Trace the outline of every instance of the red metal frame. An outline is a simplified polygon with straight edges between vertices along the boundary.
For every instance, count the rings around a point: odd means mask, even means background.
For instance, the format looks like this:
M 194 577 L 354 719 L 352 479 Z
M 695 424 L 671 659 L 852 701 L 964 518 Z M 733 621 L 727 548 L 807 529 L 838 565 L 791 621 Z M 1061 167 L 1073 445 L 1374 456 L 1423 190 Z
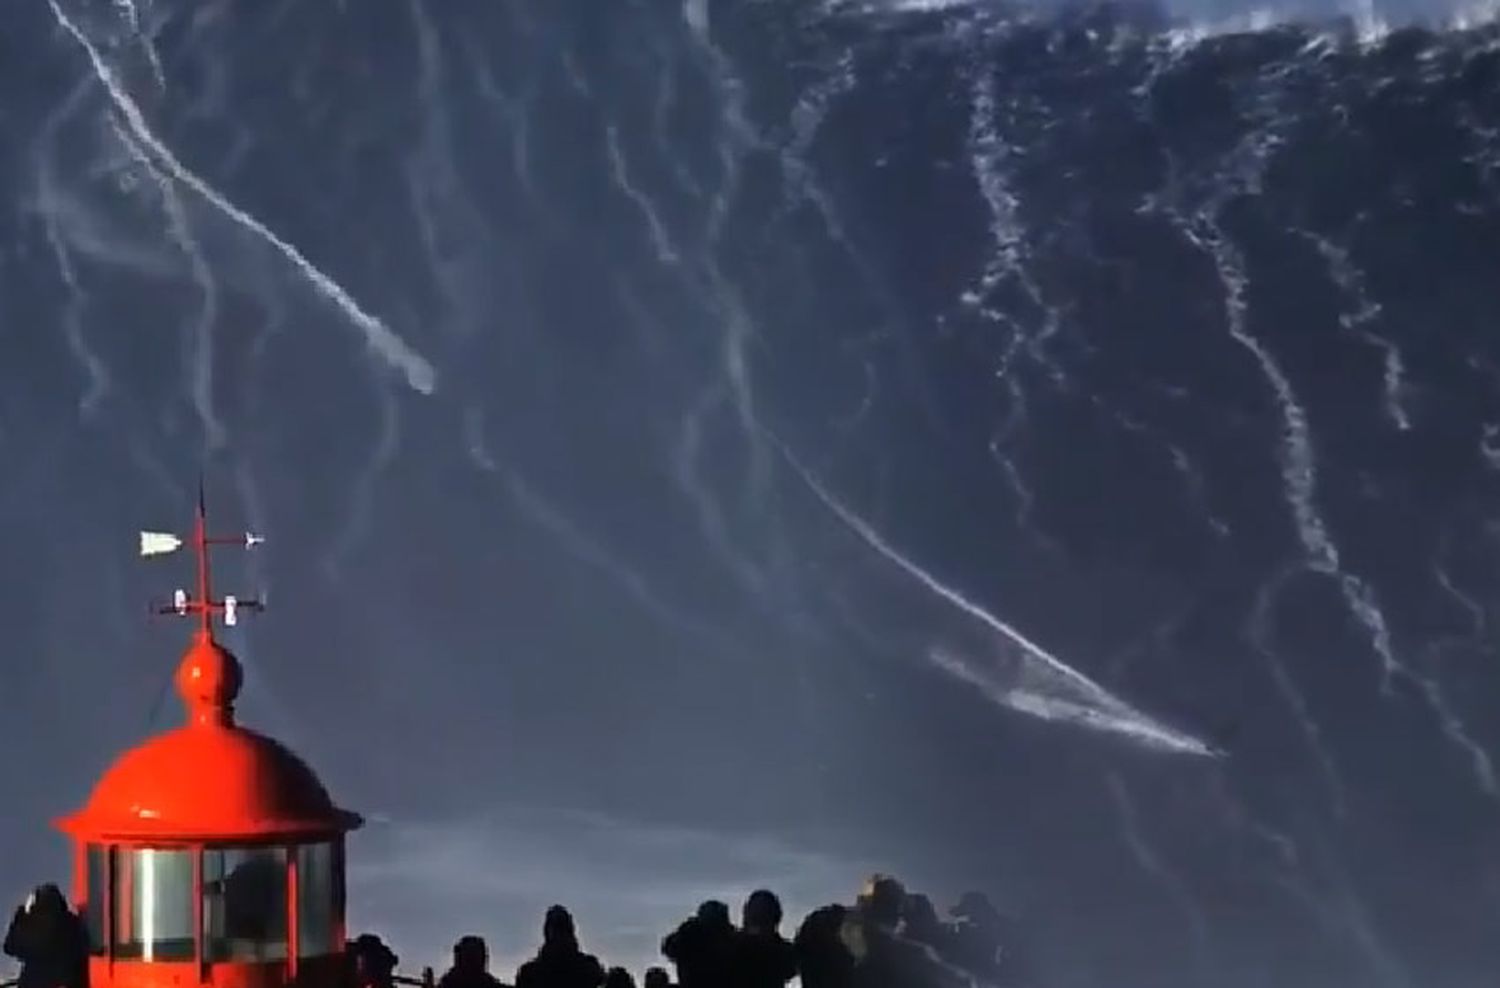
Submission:
M 333 888 L 335 931 L 334 944 L 336 948 L 347 941 L 346 915 L 347 911 L 346 854 L 345 841 L 341 838 L 333 842 Z
M 281 845 L 160 843 L 106 845 L 103 913 L 105 954 L 90 959 L 95 985 L 183 985 L 182 972 L 192 969 L 194 985 L 221 985 L 227 988 L 269 988 L 298 981 L 304 966 L 327 970 L 316 962 L 334 957 L 346 937 L 346 885 L 344 871 L 344 841 L 338 839 L 328 842 L 332 859 L 331 917 L 332 929 L 328 930 L 336 953 L 317 957 L 302 958 L 299 849 L 307 845 L 298 843 Z M 210 961 L 207 955 L 206 913 L 204 892 L 205 856 L 210 851 L 243 849 L 256 846 L 274 848 L 285 853 L 287 958 L 274 961 Z M 193 877 L 194 957 L 188 960 L 152 960 L 117 957 L 118 941 L 132 937 L 131 919 L 136 875 L 129 858 L 120 854 L 139 850 L 192 851 Z M 87 844 L 76 846 L 85 866 L 75 878 L 79 888 L 87 890 Z M 269 968 L 281 967 L 281 978 L 268 980 Z M 76 896 L 80 903 L 86 901 L 86 893 Z
M 117 938 L 111 942 L 111 957 L 115 956 L 115 947 L 120 942 L 128 942 L 134 932 L 132 919 L 133 909 L 135 870 L 132 858 L 120 856 L 121 847 L 111 850 L 120 879 L 120 898 L 124 903 L 123 914 L 117 912 L 116 917 L 120 927 Z M 112 905 L 117 911 L 120 907 L 120 903 L 114 900 L 114 888 L 109 891 L 112 901 Z
M 298 958 L 300 950 L 299 877 L 297 846 L 288 846 L 286 850 L 286 890 L 287 906 L 286 911 L 287 933 L 287 974 L 289 982 L 296 979 L 298 971 Z
M 114 955 L 114 931 L 115 921 L 114 914 L 113 891 L 115 884 L 116 860 L 116 850 L 112 846 L 100 845 L 104 847 L 105 879 L 102 893 L 105 901 L 100 904 L 103 920 L 103 937 L 105 948 L 105 956 L 112 970 Z
M 207 980 L 208 962 L 206 956 L 206 938 L 204 932 L 206 917 L 204 907 L 204 847 L 200 845 L 192 847 L 192 879 L 194 959 L 198 966 L 198 978 L 200 983 Z

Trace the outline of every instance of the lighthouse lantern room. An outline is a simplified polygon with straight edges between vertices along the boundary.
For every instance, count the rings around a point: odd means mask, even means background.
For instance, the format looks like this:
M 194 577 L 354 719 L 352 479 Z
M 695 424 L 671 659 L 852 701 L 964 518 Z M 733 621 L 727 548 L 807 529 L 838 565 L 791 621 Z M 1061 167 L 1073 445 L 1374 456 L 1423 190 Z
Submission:
M 261 609 L 259 602 L 210 596 L 209 551 L 214 544 L 256 545 L 259 537 L 209 538 L 201 488 L 191 546 L 197 552 L 197 595 L 179 591 L 162 612 L 196 617 L 199 624 L 175 674 L 175 685 L 186 708 L 186 723 L 123 754 L 100 779 L 85 807 L 57 825 L 76 842 L 74 898 L 90 932 L 90 988 L 279 988 L 290 985 L 333 985 L 340 977 L 345 935 L 344 836 L 362 823 L 359 816 L 336 807 L 316 775 L 299 757 L 275 740 L 235 724 L 234 703 L 242 682 L 241 664 L 214 637 L 214 619 L 234 624 L 240 611 Z M 142 533 L 141 554 L 156 555 L 183 547 L 183 539 L 164 533 Z

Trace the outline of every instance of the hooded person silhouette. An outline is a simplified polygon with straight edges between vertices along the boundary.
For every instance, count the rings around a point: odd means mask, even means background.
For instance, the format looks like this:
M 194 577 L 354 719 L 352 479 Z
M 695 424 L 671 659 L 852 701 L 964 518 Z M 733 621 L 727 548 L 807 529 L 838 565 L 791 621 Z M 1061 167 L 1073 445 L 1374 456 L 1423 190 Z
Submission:
M 579 945 L 573 917 L 567 909 L 555 904 L 547 910 L 543 925 L 543 943 L 537 955 L 522 965 L 517 974 L 516 988 L 599 988 L 605 977 L 605 971 L 597 958 L 582 951 Z
M 972 891 L 963 893 L 958 904 L 948 910 L 956 922 L 951 936 L 954 946 L 952 952 L 956 963 L 981 981 L 1006 988 L 1033 984 L 1036 973 L 1015 919 L 996 908 L 983 892 Z
M 15 912 L 3 944 L 4 953 L 21 962 L 22 968 L 17 983 L 19 988 L 86 988 L 87 977 L 88 934 L 81 919 L 75 914 L 57 886 L 49 883 L 39 886 Z
M 831 904 L 815 910 L 805 917 L 794 938 L 793 944 L 801 985 L 805 988 L 847 988 L 851 984 L 854 959 L 842 939 L 842 930 L 848 911 L 843 904 Z
M 346 954 L 352 984 L 357 988 L 393 988 L 395 970 L 400 959 L 376 934 L 364 933 L 347 945 Z
M 900 882 L 887 875 L 875 875 L 868 881 L 855 906 L 846 917 L 841 931 L 843 940 L 854 960 L 853 980 L 857 988 L 926 988 L 943 983 L 939 968 L 924 946 L 900 936 L 899 929 L 907 894 Z
M 476 935 L 467 935 L 460 938 L 455 944 L 452 951 L 453 961 L 452 966 L 438 982 L 437 988 L 508 988 L 489 972 L 489 955 L 486 940 Z
M 730 920 L 727 904 L 717 900 L 709 900 L 700 905 L 696 914 L 685 921 L 662 941 L 661 953 L 676 966 L 680 988 L 724 988 L 730 981 L 733 965 L 736 932 Z
M 769 890 L 761 889 L 751 893 L 742 909 L 742 929 L 735 935 L 731 970 L 732 984 L 738 988 L 782 988 L 798 974 L 795 949 L 778 931 L 784 914 L 780 900 Z

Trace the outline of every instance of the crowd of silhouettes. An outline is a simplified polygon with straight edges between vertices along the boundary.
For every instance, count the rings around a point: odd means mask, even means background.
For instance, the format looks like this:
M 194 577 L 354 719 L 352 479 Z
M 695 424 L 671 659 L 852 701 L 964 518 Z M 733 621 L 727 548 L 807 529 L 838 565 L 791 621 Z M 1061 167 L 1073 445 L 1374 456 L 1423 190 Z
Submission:
M 737 928 L 725 902 L 709 900 L 661 941 L 661 955 L 674 968 L 679 988 L 783 988 L 796 978 L 804 988 L 1036 988 L 1005 920 L 982 893 L 966 892 L 944 921 L 926 895 L 911 894 L 889 876 L 874 876 L 853 906 L 827 905 L 808 914 L 790 941 L 782 934 L 783 910 L 777 895 L 762 888 L 746 899 Z M 55 886 L 41 886 L 15 914 L 3 947 L 7 954 L 23 963 L 18 988 L 87 988 L 88 937 L 84 925 Z M 420 979 L 397 976 L 398 956 L 376 935 L 364 934 L 346 944 L 344 988 L 393 988 L 400 983 L 435 988 L 510 988 L 489 971 L 489 952 L 484 938 L 468 934 L 454 944 L 452 966 L 439 980 L 426 970 Z M 572 915 L 563 906 L 553 906 L 544 914 L 541 949 L 517 969 L 514 988 L 637 988 L 633 976 L 622 967 L 607 967 L 581 947 Z M 643 971 L 642 988 L 675 988 L 672 976 L 663 965 Z
M 1008 922 L 982 893 L 966 892 L 944 921 L 926 895 L 907 893 L 895 879 L 875 875 L 853 906 L 827 905 L 808 914 L 790 941 L 782 934 L 783 910 L 776 894 L 757 889 L 745 901 L 737 928 L 724 901 L 708 900 L 661 941 L 661 955 L 675 969 L 676 981 L 664 966 L 644 970 L 640 988 L 783 988 L 795 979 L 808 988 L 1036 988 Z M 581 947 L 572 915 L 562 906 L 552 906 L 544 916 L 541 949 L 517 969 L 514 988 L 638 988 L 634 977 L 622 967 L 608 967 Z M 453 966 L 436 983 L 437 988 L 509 988 L 488 970 L 488 951 L 481 937 L 465 936 L 453 947 Z M 381 970 L 383 980 L 356 979 L 352 988 L 393 988 L 395 961 L 379 938 L 366 936 L 350 944 L 351 970 Z M 377 959 L 371 963 L 358 959 L 367 950 Z

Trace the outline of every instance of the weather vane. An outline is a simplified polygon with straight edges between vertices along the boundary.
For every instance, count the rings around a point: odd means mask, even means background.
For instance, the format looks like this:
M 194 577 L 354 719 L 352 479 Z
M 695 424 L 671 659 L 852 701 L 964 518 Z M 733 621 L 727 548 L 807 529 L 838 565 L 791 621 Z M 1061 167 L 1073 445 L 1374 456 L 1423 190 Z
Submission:
M 212 637 L 212 616 L 221 612 L 226 627 L 238 624 L 238 613 L 243 610 L 263 611 L 264 601 L 249 599 L 240 599 L 230 594 L 216 601 L 211 594 L 209 548 L 215 545 L 239 545 L 249 549 L 263 543 L 265 538 L 249 532 L 233 537 L 211 537 L 207 534 L 206 511 L 203 487 L 200 479 L 195 523 L 192 535 L 186 541 L 195 551 L 197 562 L 197 594 L 192 596 L 184 589 L 175 590 L 172 603 L 156 606 L 155 613 L 184 616 L 195 614 L 200 617 L 202 633 Z M 145 557 L 169 554 L 185 545 L 184 538 L 172 533 L 141 531 L 140 536 L 140 556 Z

